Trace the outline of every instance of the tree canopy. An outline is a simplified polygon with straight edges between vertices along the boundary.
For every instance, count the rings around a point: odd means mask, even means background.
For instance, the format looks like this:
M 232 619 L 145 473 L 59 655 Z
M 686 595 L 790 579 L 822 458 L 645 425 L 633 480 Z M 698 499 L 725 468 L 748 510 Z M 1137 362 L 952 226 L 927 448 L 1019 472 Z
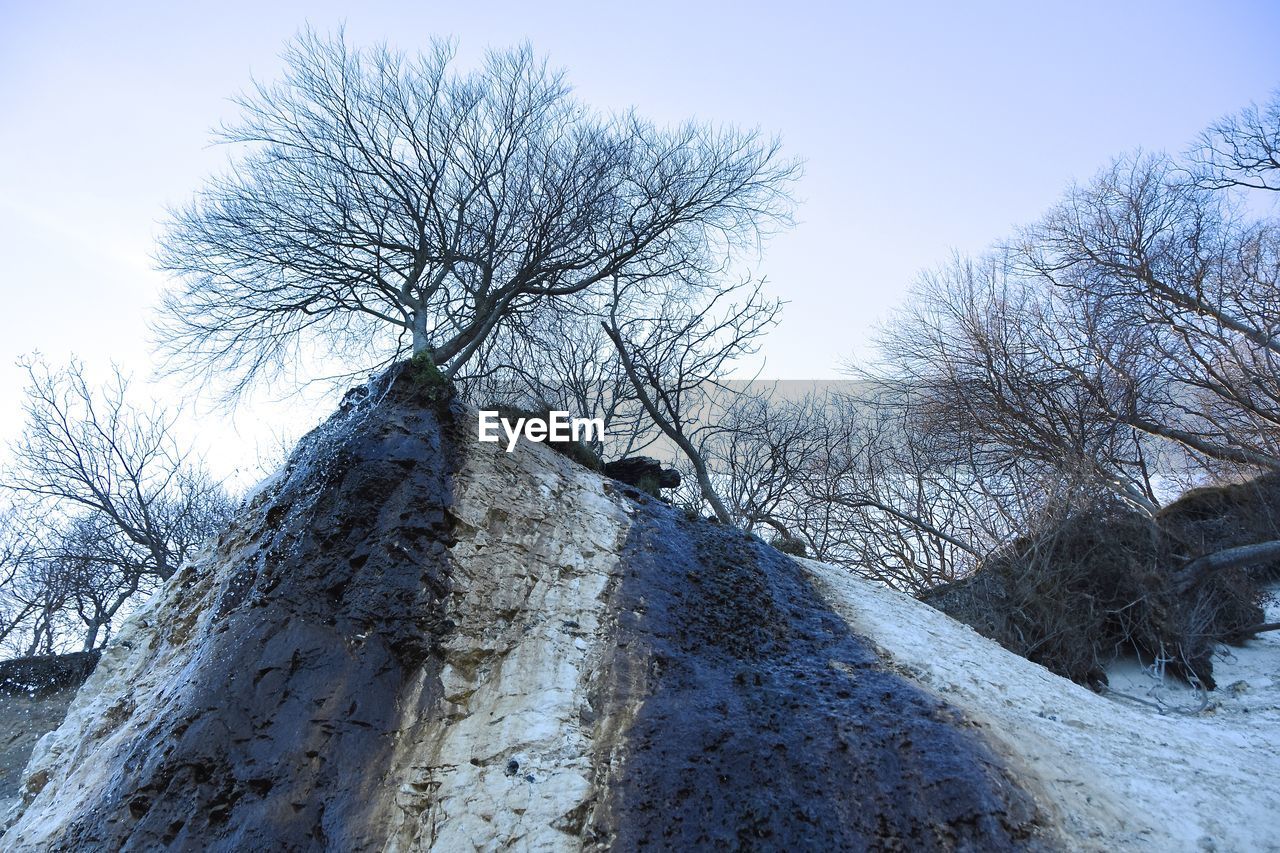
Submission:
M 354 49 L 343 39 L 304 32 L 285 51 L 285 76 L 239 96 L 240 120 L 219 130 L 218 139 L 236 149 L 228 172 L 211 178 L 190 203 L 174 212 L 160 241 L 158 264 L 178 279 L 165 298 L 158 328 L 161 345 L 180 367 L 232 377 L 234 388 L 275 373 L 308 346 L 372 367 L 412 352 L 427 354 L 451 376 L 468 362 L 501 325 L 534 316 L 551 301 L 607 295 L 620 287 L 669 294 L 671 289 L 712 289 L 735 255 L 790 218 L 789 189 L 800 168 L 760 133 L 694 122 L 663 128 L 632 113 L 604 114 L 575 99 L 563 76 L 527 47 L 491 52 L 478 70 L 457 71 L 452 47 L 440 41 L 412 57 L 386 48 Z

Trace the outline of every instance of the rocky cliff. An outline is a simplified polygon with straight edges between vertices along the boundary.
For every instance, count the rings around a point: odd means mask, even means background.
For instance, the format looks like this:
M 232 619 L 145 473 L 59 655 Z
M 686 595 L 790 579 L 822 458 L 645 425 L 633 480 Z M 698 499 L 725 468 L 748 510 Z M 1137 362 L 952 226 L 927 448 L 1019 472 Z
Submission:
M 286 467 L 258 490 L 229 529 L 168 583 L 121 632 L 73 703 L 62 727 L 41 740 L 25 773 L 23 801 L 0 844 L 12 850 L 182 850 L 1003 849 L 1108 846 L 1119 839 L 1161 848 L 1160 828 L 1125 819 L 1122 801 L 1087 778 L 1080 797 L 1049 777 L 1092 772 L 1057 762 L 1052 730 L 1006 708 L 1007 726 L 983 704 L 981 691 L 956 687 L 908 653 L 899 661 L 876 634 L 901 635 L 868 617 L 863 600 L 888 602 L 877 618 L 933 627 L 937 656 L 949 654 L 947 631 L 965 639 L 1017 677 L 1036 669 L 916 602 L 884 593 L 825 566 L 794 560 L 741 533 L 685 514 L 538 445 L 522 445 L 513 453 L 475 441 L 475 415 L 406 372 L 392 371 L 303 441 Z M 1046 673 L 1047 691 L 1079 688 Z

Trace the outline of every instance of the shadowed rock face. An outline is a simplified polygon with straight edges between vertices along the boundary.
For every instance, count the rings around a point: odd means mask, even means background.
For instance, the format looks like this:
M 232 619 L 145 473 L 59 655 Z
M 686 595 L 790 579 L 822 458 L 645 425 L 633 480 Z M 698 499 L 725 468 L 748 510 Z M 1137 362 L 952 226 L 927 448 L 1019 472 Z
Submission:
M 387 774 L 398 701 L 411 674 L 430 667 L 435 639 L 447 629 L 441 601 L 448 584 L 448 455 L 433 407 L 418 405 L 402 383 L 378 406 L 350 413 L 312 434 L 244 527 L 217 547 L 221 584 L 198 603 L 213 616 L 198 627 L 172 698 L 135 696 L 115 713 L 143 722 L 111 767 L 110 784 L 83 810 L 69 814 L 50 846 L 66 850 L 152 849 L 367 849 L 380 843 L 378 801 L 367 788 Z M 137 704 L 159 700 L 164 712 L 138 716 Z M 419 677 L 424 693 L 432 692 L 432 679 Z M 177 583 L 195 585 L 190 571 Z
M 961 721 L 937 700 L 883 669 L 876 653 L 821 602 L 794 562 L 742 532 L 703 522 L 691 523 L 668 507 L 650 502 L 634 517 L 623 555 L 625 567 L 612 603 L 620 620 L 611 693 L 602 704 L 608 708 L 639 707 L 625 732 L 621 763 L 611 770 L 606 807 L 597 811 L 596 833 L 618 850 L 659 849 L 697 850 L 1020 849 L 1032 834 L 1034 805 L 1003 773 L 987 748 L 963 730 Z
M 796 563 L 736 531 L 686 518 L 656 501 L 635 502 L 606 481 L 541 446 L 507 454 L 464 433 L 475 419 L 434 401 L 410 377 L 390 375 L 303 442 L 291 461 L 195 565 L 182 571 L 119 635 L 56 732 L 41 743 L 26 771 L 24 810 L 0 842 L 2 849 L 358 850 L 493 849 L 1011 849 L 1031 838 L 1034 811 L 975 736 L 939 702 L 884 669 L 874 652 L 815 596 Z

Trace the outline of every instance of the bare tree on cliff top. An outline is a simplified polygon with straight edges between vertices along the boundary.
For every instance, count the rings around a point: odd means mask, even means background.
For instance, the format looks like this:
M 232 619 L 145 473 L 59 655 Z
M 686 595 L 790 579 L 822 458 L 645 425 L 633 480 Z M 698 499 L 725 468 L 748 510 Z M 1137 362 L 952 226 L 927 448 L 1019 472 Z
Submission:
M 452 70 L 453 50 L 442 42 L 411 58 L 383 47 L 363 51 L 307 31 L 283 54 L 288 71 L 279 83 L 257 86 L 237 99 L 243 117 L 218 135 L 241 150 L 229 173 L 211 179 L 190 205 L 175 212 L 161 241 L 157 261 L 181 283 L 167 295 L 158 328 L 161 344 L 184 367 L 230 373 L 238 390 L 255 377 L 268 377 L 309 344 L 331 354 L 382 364 L 409 352 L 426 354 L 452 376 L 506 318 L 536 311 L 547 299 L 584 294 L 619 281 L 708 288 L 735 254 L 790 217 L 788 190 L 799 166 L 780 157 L 777 143 L 752 132 L 693 123 L 663 129 L 632 114 L 603 115 L 574 100 L 562 76 L 526 47 L 489 53 L 481 69 L 467 74 Z

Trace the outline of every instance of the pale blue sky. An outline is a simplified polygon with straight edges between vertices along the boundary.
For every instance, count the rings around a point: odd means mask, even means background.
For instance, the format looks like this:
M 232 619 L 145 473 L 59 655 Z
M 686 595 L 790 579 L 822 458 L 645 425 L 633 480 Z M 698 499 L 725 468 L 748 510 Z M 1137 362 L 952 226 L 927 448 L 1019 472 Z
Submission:
M 632 107 L 661 122 L 690 116 L 754 126 L 781 134 L 789 152 L 807 161 L 797 228 L 773 240 L 760 270 L 791 304 L 766 345 L 768 377 L 833 377 L 843 359 L 865 349 L 869 331 L 902 297 L 918 269 L 940 262 L 952 249 L 978 250 L 1049 206 L 1071 179 L 1088 177 L 1111 156 L 1132 148 L 1180 150 L 1212 119 L 1265 96 L 1280 83 L 1280 3 L 795 3 L 390 3 L 69 3 L 0 1 L 0 289 L 0 439 L 13 435 L 20 384 L 12 359 L 35 348 L 60 361 L 73 351 L 96 363 L 114 357 L 142 375 L 150 366 L 144 322 L 162 279 L 150 270 L 149 251 L 165 204 L 185 199 L 224 154 L 206 147 L 209 127 L 230 114 L 226 99 L 253 75 L 272 78 L 282 44 L 305 22 L 326 30 L 344 21 L 355 44 L 383 39 L 408 50 L 436 35 L 455 36 L 465 63 L 485 48 L 526 40 L 566 68 L 582 99 L 603 109 Z M 235 421 L 247 442 L 300 407 L 259 406 Z M 233 457 L 229 427 L 210 415 L 201 423 L 223 443 L 214 460 Z

